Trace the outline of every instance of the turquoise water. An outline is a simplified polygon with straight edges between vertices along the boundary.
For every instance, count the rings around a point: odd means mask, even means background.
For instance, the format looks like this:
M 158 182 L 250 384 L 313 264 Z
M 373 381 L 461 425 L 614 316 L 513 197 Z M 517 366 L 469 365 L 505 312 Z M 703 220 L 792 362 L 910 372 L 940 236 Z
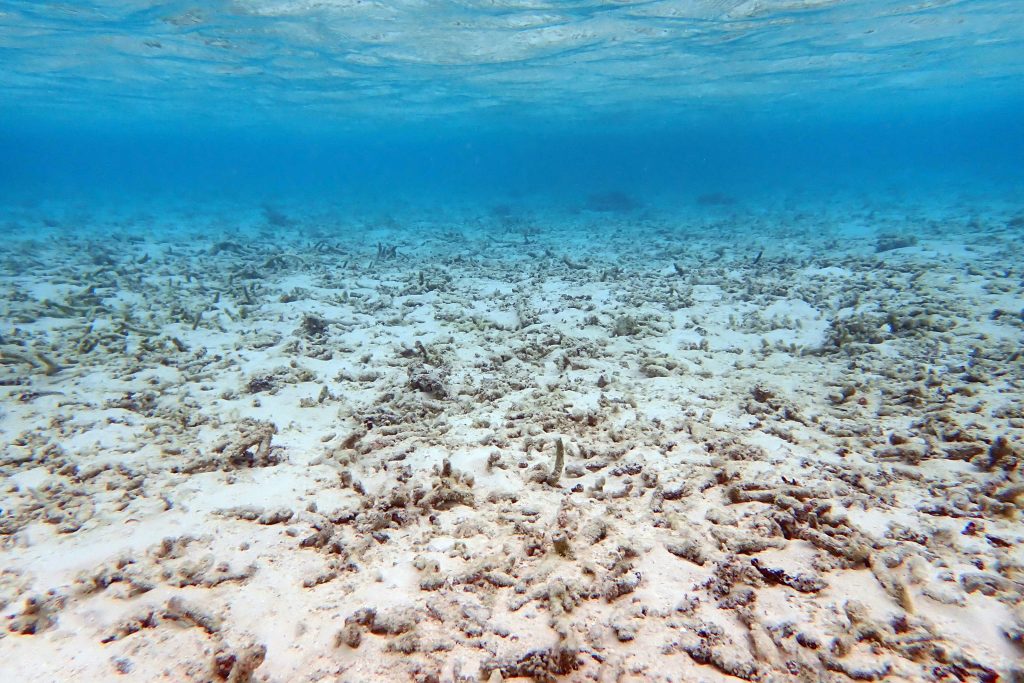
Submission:
M 703 196 L 716 193 L 749 205 L 768 200 L 821 202 L 840 194 L 947 200 L 952 192 L 1008 198 L 1020 196 L 1024 167 L 1024 4 L 1010 0 L 960 2 L 724 0 L 701 2 L 537 2 L 395 3 L 262 0 L 194 4 L 178 2 L 0 3 L 0 186 L 6 203 L 79 201 L 122 206 L 168 201 L 294 201 L 357 208 L 508 202 L 572 207 L 596 192 L 623 191 L 645 206 L 686 208 Z
M 269 0 L 0 2 L 0 554 L 0 681 L 348 682 L 591 681 L 1024 681 L 1024 269 L 1024 0 L 656 0 L 640 2 Z

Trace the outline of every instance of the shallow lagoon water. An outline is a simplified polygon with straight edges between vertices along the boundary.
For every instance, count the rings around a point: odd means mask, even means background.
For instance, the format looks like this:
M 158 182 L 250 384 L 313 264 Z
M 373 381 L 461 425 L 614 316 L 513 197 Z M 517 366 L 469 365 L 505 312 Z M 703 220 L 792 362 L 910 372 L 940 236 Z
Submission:
M 1024 329 L 1021 238 L 1024 233 L 1024 15 L 1016 2 L 691 2 L 622 3 L 121 2 L 0 4 L 0 311 L 0 486 L 0 672 L 9 680 L 344 681 L 389 680 L 1014 680 L 1021 677 Z

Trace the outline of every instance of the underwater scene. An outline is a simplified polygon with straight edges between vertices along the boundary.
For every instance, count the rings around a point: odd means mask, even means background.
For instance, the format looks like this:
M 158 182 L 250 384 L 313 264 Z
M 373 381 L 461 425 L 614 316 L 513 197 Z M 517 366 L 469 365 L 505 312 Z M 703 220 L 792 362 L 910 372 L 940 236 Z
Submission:
M 7 1 L 0 11 L 0 681 L 301 683 L 534 681 L 673 682 L 1024 681 L 1024 3 L 1019 0 L 411 0 Z

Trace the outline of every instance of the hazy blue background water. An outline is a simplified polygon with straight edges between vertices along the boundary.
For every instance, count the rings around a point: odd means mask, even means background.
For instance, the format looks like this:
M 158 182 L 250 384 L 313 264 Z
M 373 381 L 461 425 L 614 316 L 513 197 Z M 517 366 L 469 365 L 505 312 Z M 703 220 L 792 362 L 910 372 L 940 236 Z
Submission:
M 951 193 L 1016 200 L 1024 194 L 1024 6 L 1019 0 L 923 1 L 760 0 L 755 1 L 366 3 L 299 0 L 191 3 L 114 1 L 77 3 L 0 2 L 0 185 L 5 203 L 62 201 L 135 204 L 167 200 L 260 202 L 288 200 L 386 207 L 391 202 L 579 202 L 594 191 L 621 190 L 649 203 L 684 205 L 709 192 L 748 203 L 782 196 L 821 201 L 840 195 L 950 199 Z

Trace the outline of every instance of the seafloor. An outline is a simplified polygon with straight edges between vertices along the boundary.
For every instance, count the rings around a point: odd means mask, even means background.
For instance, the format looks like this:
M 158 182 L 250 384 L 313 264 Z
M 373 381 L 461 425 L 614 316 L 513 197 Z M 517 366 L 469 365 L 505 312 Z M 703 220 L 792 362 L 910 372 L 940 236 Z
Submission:
M 493 681 L 527 675 L 537 680 L 676 681 L 1023 680 L 1024 498 L 1023 205 L 949 198 L 945 205 L 876 200 L 746 207 L 727 196 L 705 196 L 692 213 L 659 212 L 607 194 L 566 212 L 511 206 L 386 213 L 280 204 L 253 209 L 98 212 L 41 205 L 10 208 L 0 254 L 3 508 L 0 517 L 0 666 L 7 681 Z

